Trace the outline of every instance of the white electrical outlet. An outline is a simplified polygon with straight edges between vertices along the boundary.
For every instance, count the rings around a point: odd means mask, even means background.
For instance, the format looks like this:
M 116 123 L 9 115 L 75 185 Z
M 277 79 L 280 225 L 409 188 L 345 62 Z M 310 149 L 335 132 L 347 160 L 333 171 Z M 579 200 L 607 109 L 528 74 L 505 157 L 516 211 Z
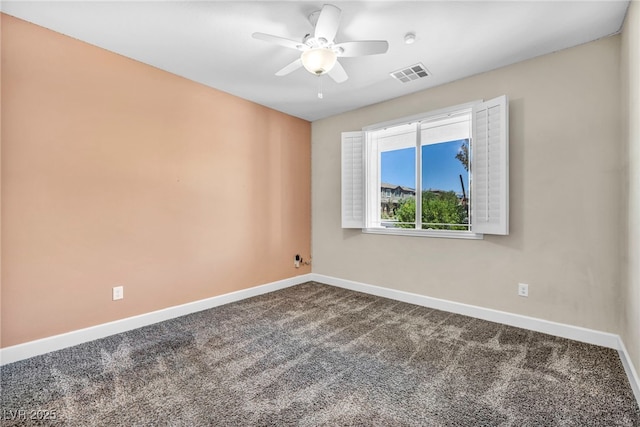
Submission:
M 522 297 L 528 297 L 528 284 L 520 283 L 518 285 L 518 295 Z
M 117 286 L 112 288 L 112 298 L 115 302 L 115 300 L 119 300 L 124 298 L 123 290 L 123 286 Z

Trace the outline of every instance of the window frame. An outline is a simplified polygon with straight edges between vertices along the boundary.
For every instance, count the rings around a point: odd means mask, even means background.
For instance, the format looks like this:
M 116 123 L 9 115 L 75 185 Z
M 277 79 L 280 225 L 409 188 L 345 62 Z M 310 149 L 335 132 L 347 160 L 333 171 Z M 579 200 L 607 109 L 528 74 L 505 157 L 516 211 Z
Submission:
M 374 124 L 363 128 L 358 132 L 343 132 L 342 152 L 345 153 L 345 134 L 358 142 L 361 157 L 351 162 L 361 174 L 360 191 L 361 198 L 345 198 L 345 188 L 353 193 L 353 188 L 345 184 L 345 169 L 350 178 L 354 176 L 348 161 L 342 160 L 343 192 L 343 228 L 361 228 L 363 233 L 444 238 L 483 239 L 485 234 L 508 235 L 508 126 L 508 100 L 506 94 L 488 101 L 478 100 Z M 431 122 L 459 114 L 470 114 L 469 149 L 469 224 L 472 230 L 430 230 L 422 229 L 420 203 L 416 205 L 416 228 L 399 228 L 371 227 L 373 212 L 377 212 L 376 218 L 380 217 L 380 193 L 379 158 L 381 151 L 370 143 L 370 133 L 389 127 L 414 124 L 416 128 L 416 200 L 421 194 L 420 184 L 421 178 L 419 165 L 422 145 L 420 140 L 421 128 L 419 122 Z M 491 155 L 491 166 L 487 160 L 478 164 L 478 172 L 491 183 L 476 192 L 474 178 L 474 143 L 477 137 L 486 153 Z M 479 194 L 484 202 L 486 211 L 482 211 L 484 223 L 479 223 L 473 220 L 477 210 L 474 206 Z M 348 211 L 354 205 L 363 215 L 359 218 L 350 218 L 349 225 L 345 226 L 345 205 Z M 480 117 L 487 120 L 479 127 L 477 122 Z M 499 203 L 498 210 L 493 210 L 493 204 L 497 199 Z M 372 152 L 377 156 L 378 161 L 372 161 Z M 494 181 L 494 175 L 497 171 L 498 179 Z M 372 197 L 374 189 L 377 197 Z
M 483 234 L 467 230 L 428 230 L 420 228 L 400 228 L 368 227 L 367 225 L 372 223 L 374 218 L 371 218 L 373 209 L 372 201 L 368 200 L 373 191 L 366 186 L 375 185 L 370 178 L 374 173 L 370 159 L 373 154 L 368 135 L 375 131 L 391 127 L 423 122 L 430 122 L 460 114 L 468 114 L 470 118 L 469 146 L 471 150 L 472 140 L 472 116 L 473 106 L 483 102 L 479 100 L 466 103 L 387 121 L 362 128 L 365 147 L 364 162 L 365 167 L 365 206 L 366 204 L 363 233 L 445 238 L 483 239 Z M 418 204 L 418 199 L 422 193 L 421 185 L 416 185 L 416 223 L 422 228 L 422 213 L 421 198 Z M 416 184 L 421 180 L 419 176 L 421 168 L 417 167 L 422 153 L 418 149 L 421 143 L 418 134 L 416 146 Z M 416 132 L 420 134 L 419 124 Z M 380 150 L 373 150 L 379 155 Z M 470 195 L 469 200 L 472 200 Z

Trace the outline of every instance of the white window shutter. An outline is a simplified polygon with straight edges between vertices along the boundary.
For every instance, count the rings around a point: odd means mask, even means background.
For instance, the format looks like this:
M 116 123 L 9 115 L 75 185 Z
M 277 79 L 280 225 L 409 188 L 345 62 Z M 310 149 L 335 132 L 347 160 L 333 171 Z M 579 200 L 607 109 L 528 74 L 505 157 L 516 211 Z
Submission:
M 365 187 L 364 172 L 364 133 L 359 131 L 354 132 L 346 132 L 342 133 L 342 141 L 341 158 L 342 170 L 341 174 L 342 178 L 341 184 L 342 204 L 342 228 L 364 228 L 364 191 Z
M 507 235 L 509 231 L 509 201 L 508 194 L 509 190 L 508 145 L 508 101 L 506 95 L 474 105 L 472 118 L 473 123 L 471 162 L 472 191 L 471 195 L 472 207 L 471 220 L 473 232 L 483 234 Z

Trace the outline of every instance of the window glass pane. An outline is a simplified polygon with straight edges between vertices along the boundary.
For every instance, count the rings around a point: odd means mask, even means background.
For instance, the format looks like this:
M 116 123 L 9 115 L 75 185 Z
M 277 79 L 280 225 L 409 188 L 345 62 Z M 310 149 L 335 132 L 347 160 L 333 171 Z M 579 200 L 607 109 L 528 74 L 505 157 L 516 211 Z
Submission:
M 468 154 L 469 139 L 458 140 L 428 144 L 421 147 L 422 172 L 422 229 L 469 230 L 469 211 L 468 207 L 469 193 Z
M 415 228 L 415 207 L 416 151 L 415 147 L 384 151 L 380 153 L 380 175 L 381 179 L 380 186 L 380 216 L 381 226 L 388 228 Z

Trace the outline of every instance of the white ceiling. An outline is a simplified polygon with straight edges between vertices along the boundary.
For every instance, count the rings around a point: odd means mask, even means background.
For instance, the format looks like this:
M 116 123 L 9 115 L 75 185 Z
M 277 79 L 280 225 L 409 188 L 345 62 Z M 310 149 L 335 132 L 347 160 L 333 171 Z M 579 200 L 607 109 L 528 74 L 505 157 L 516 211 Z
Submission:
M 1 7 L 3 12 L 170 72 L 306 120 L 312 121 L 428 88 L 610 35 L 620 31 L 629 1 L 586 1 L 366 1 L 362 2 L 327 1 L 246 2 L 242 1 L 108 1 L 39 1 L 2 1 Z M 300 52 L 251 38 L 253 31 L 299 40 L 313 29 L 307 16 L 327 2 L 342 8 L 341 24 L 335 42 L 358 40 L 388 40 L 390 50 L 384 55 L 339 59 L 350 78 L 339 85 L 326 76 L 319 78 L 301 68 L 286 76 L 276 77 L 274 73 L 297 58 Z M 432 74 L 428 77 L 403 84 L 391 78 L 389 73 L 421 61 Z M 415 32 L 417 39 L 411 46 L 403 43 L 406 32 Z M 318 99 L 317 93 L 320 78 L 323 85 L 324 99 Z

